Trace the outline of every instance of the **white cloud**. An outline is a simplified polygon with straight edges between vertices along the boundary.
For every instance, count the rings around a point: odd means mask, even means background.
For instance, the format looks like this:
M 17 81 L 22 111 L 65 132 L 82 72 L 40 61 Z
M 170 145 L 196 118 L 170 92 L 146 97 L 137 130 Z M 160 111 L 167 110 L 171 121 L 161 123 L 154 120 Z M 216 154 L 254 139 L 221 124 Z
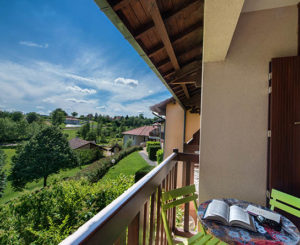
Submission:
M 71 98 L 67 98 L 66 101 L 69 101 L 75 103 L 91 104 L 93 104 L 97 101 L 91 100 L 87 100 L 79 99 Z
M 120 77 L 119 77 L 113 81 L 117 84 L 129 85 L 128 86 L 134 87 L 138 86 L 139 83 L 138 80 L 131 79 Z
M 46 43 L 44 44 L 33 43 L 35 42 L 29 41 L 20 41 L 19 44 L 22 45 L 30 47 L 43 48 L 47 48 L 50 46 Z
M 107 64 L 101 55 L 96 55 L 94 51 L 93 53 L 83 53 L 84 60 L 82 63 L 81 55 L 67 65 L 61 65 L 42 61 L 32 60 L 26 60 L 21 63 L 14 62 L 0 59 L 0 74 L 1 102 L 9 108 L 12 107 L 28 112 L 36 108 L 40 111 L 51 111 L 59 107 L 64 108 L 68 113 L 75 111 L 81 114 L 96 113 L 107 114 L 112 116 L 117 115 L 137 115 L 138 111 L 144 111 L 145 115 L 152 116 L 149 110 L 149 106 L 169 97 L 169 94 L 161 95 L 161 91 L 167 91 L 163 85 L 155 75 L 149 72 L 141 74 L 128 70 L 124 71 L 123 67 L 117 64 Z M 159 99 L 146 99 L 150 94 L 152 98 L 157 94 Z M 95 98 L 97 92 L 102 95 Z M 112 111 L 115 109 L 119 111 Z
M 81 88 L 78 86 L 75 85 L 73 86 L 66 87 L 67 92 L 68 91 L 71 91 L 76 93 L 89 94 L 87 95 L 95 94 L 97 91 L 95 89 L 91 89 L 85 88 L 86 89 Z

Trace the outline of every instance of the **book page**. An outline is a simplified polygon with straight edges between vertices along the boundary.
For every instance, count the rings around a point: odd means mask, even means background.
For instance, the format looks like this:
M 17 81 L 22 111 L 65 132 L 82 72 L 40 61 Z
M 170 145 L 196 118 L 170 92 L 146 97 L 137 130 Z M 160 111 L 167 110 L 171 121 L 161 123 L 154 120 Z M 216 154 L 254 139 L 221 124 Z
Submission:
M 229 218 L 229 206 L 223 201 L 218 200 L 214 200 L 208 205 L 204 218 L 216 216 L 220 216 L 221 217 L 228 222 Z
M 239 207 L 235 205 L 234 205 L 230 207 L 230 211 L 229 222 L 234 221 L 240 221 L 242 222 L 250 225 L 250 217 L 248 213 L 246 211 Z

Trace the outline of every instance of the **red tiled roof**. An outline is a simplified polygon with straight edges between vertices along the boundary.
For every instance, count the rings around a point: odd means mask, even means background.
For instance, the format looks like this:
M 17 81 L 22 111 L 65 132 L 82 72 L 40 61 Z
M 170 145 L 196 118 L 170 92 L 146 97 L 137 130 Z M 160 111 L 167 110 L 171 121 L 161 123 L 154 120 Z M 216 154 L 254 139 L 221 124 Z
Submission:
M 146 136 L 149 136 L 150 132 L 154 130 L 157 127 L 151 126 L 144 126 L 142 127 L 141 127 L 131 130 L 124 132 L 121 133 L 127 135 Z
M 88 141 L 78 138 L 74 138 L 70 140 L 69 139 L 69 144 L 71 148 L 72 149 L 76 149 L 88 144 L 90 144 L 90 143 L 95 145 L 95 143 L 90 141 Z

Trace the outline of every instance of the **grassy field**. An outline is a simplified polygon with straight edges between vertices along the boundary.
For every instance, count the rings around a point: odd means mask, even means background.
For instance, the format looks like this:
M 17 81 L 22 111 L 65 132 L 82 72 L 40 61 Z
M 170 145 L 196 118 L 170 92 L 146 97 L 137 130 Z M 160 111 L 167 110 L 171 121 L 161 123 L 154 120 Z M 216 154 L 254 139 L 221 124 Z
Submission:
M 67 134 L 68 134 L 68 140 L 69 140 L 76 137 L 77 136 L 77 132 L 79 129 L 80 128 L 76 129 L 65 129 L 67 128 L 63 129 L 63 132 Z
M 27 191 L 31 191 L 37 189 L 39 189 L 43 187 L 43 179 L 40 179 L 40 180 L 36 182 L 32 182 L 27 184 L 25 189 L 22 192 L 14 191 L 11 185 L 11 181 L 7 181 L 6 183 L 6 187 L 4 191 L 3 195 L 0 199 L 0 204 L 4 203 L 13 198 L 15 198 L 19 196 L 23 193 Z M 50 175 L 47 181 L 47 184 L 50 185 L 55 181 L 58 181 L 68 177 L 72 177 L 76 175 L 79 170 L 80 172 L 80 167 L 70 169 L 66 170 L 62 170 L 57 174 Z M 8 174 L 11 167 L 11 159 L 12 157 L 15 153 L 15 149 L 3 149 L 3 150 L 7 156 L 6 161 L 6 163 L 4 169 L 5 169 L 7 174 Z M 81 169 L 86 167 L 89 165 L 85 165 Z
M 14 149 L 2 149 L 6 155 L 6 162 L 4 166 L 4 170 L 8 173 L 9 169 L 10 171 L 11 165 L 11 159 L 13 155 L 14 155 L 16 150 Z
M 122 173 L 128 176 L 129 175 L 133 175 L 140 169 L 144 167 L 149 165 L 140 155 L 138 152 L 134 152 L 123 159 L 117 164 L 109 170 L 105 176 L 104 175 L 103 179 L 111 179 L 115 178 L 121 174 Z

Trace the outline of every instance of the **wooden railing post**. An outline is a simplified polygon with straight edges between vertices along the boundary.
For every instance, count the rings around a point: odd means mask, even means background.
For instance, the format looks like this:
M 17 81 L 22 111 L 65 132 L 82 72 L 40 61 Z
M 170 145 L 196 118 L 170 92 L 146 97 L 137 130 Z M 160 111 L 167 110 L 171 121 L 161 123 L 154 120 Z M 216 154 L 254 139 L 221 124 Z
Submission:
M 139 228 L 140 214 L 139 212 L 128 227 L 128 244 L 133 245 L 138 245 L 139 243 Z
M 185 167 L 185 181 L 184 186 L 190 185 L 191 175 L 191 161 L 189 160 L 187 160 L 184 165 Z M 187 203 L 185 204 L 184 213 L 184 230 L 185 232 L 189 232 L 189 203 Z

